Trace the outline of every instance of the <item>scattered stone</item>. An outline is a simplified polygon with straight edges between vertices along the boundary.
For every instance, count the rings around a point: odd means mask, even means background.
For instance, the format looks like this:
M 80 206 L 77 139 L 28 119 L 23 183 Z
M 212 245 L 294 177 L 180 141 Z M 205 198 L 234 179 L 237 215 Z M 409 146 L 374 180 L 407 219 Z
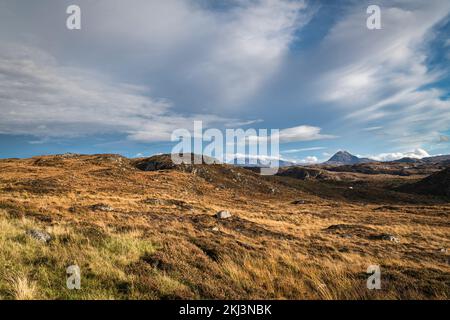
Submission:
M 95 204 L 90 207 L 90 208 L 95 211 L 105 211 L 109 212 L 114 210 L 111 206 L 104 204 Z
M 442 248 L 441 247 L 440 252 L 445 253 L 447 253 L 447 249 L 446 248 Z
M 216 217 L 220 219 L 225 219 L 231 217 L 231 213 L 230 212 L 226 210 L 221 210 L 223 211 L 220 211 L 216 213 Z
M 304 200 L 294 200 L 296 201 L 292 201 L 291 204 L 297 205 L 301 204 L 305 204 L 308 203 Z
M 384 240 L 387 240 L 393 242 L 398 243 L 401 241 L 396 237 L 395 236 L 388 234 L 386 234 L 382 236 L 383 241 Z
M 27 231 L 27 235 L 28 235 L 34 239 L 45 243 L 49 242 L 52 238 L 51 235 L 43 231 L 33 229 Z
M 353 190 L 353 187 L 351 186 L 348 188 L 351 190 Z
M 212 231 L 217 232 L 219 231 L 219 228 L 218 227 L 214 227 L 213 229 L 212 227 Z
M 374 235 L 370 237 L 371 239 L 376 240 L 384 240 L 393 242 L 398 243 L 400 242 L 399 238 L 394 236 L 395 235 L 387 234 L 381 234 L 379 235 Z

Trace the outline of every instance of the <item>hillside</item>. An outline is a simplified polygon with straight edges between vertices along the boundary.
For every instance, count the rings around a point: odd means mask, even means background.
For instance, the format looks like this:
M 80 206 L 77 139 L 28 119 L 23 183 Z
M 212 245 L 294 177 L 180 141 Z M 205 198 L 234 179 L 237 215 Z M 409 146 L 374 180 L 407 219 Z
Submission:
M 398 190 L 414 193 L 431 195 L 440 196 L 450 197 L 450 167 L 435 173 L 417 182 L 410 184 L 406 184 L 398 189 Z
M 374 175 L 381 174 L 385 174 L 401 176 L 428 175 L 440 170 L 445 167 L 438 164 L 430 164 L 422 162 L 408 162 L 408 163 L 396 161 L 390 162 L 375 162 L 358 164 L 350 165 L 336 165 L 338 166 L 330 165 L 322 165 L 321 167 L 327 170 L 334 172 L 350 172 L 368 174 Z
M 168 155 L 137 159 L 129 159 L 116 155 L 84 155 L 69 154 L 25 159 L 0 159 L 0 298 L 7 299 L 351 299 L 449 299 L 449 270 L 447 249 L 450 245 L 448 225 L 450 203 L 424 195 L 413 195 L 394 190 L 398 185 L 418 181 L 418 177 L 339 172 L 331 172 L 325 169 L 304 174 L 264 177 L 246 169 L 224 164 L 171 165 Z M 382 290 L 366 290 L 367 266 L 374 263 L 381 265 L 384 280 Z M 75 264 L 81 268 L 83 290 L 66 290 L 65 268 Z M 217 213 L 224 210 L 232 215 L 227 218 L 218 218 Z M 337 179 L 319 179 L 322 174 Z

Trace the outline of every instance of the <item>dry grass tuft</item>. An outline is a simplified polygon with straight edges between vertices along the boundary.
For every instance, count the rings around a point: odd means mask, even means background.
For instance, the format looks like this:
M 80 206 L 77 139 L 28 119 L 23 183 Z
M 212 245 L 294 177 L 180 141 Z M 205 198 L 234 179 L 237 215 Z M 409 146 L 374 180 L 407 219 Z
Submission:
M 9 280 L 10 290 L 10 294 L 13 299 L 18 300 L 33 300 L 37 298 L 37 292 L 38 292 L 36 283 L 30 280 L 24 275 L 16 275 Z
M 319 181 L 303 181 L 286 177 L 262 177 L 244 169 L 221 165 L 205 166 L 147 172 L 137 170 L 128 159 L 110 155 L 97 156 L 43 157 L 20 160 L 0 160 L 0 297 L 6 299 L 428 299 L 448 299 L 450 295 L 449 251 L 450 247 L 449 203 L 437 198 L 410 195 L 393 191 L 391 187 L 418 178 L 370 174 L 332 172 L 343 179 Z M 373 264 L 381 266 L 382 290 L 371 291 L 366 288 L 367 267 Z M 81 290 L 66 289 L 66 267 L 77 264 L 81 271 Z M 50 233 L 52 240 L 46 243 L 34 240 L 27 233 L 32 228 Z M 218 210 L 230 210 L 232 217 L 221 220 L 214 217 Z M 400 242 L 388 241 L 384 234 L 394 235 Z M 93 210 L 100 204 L 109 210 Z

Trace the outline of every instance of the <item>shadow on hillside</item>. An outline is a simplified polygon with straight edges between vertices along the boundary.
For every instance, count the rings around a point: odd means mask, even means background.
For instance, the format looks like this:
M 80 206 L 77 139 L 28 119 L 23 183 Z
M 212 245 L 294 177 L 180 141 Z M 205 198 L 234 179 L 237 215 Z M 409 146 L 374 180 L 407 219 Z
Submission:
M 378 181 L 365 180 L 361 181 L 316 181 L 312 180 L 306 181 L 288 177 L 275 177 L 268 177 L 275 180 L 279 183 L 289 187 L 295 188 L 303 192 L 315 195 L 324 199 L 336 201 L 343 201 L 359 203 L 386 204 L 442 204 L 450 202 L 450 198 L 428 195 L 421 195 L 397 191 L 398 187 L 405 184 L 405 180 L 391 180 L 382 182 Z

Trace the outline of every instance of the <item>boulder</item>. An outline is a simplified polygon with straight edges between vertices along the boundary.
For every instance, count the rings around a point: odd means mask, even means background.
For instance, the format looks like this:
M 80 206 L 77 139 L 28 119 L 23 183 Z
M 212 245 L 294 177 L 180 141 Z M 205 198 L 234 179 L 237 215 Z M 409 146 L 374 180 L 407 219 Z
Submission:
M 216 217 L 219 219 L 225 219 L 231 217 L 231 213 L 230 212 L 226 210 L 221 210 L 223 211 L 220 211 L 216 213 Z
M 52 238 L 51 235 L 44 231 L 34 229 L 27 231 L 27 235 L 34 239 L 45 243 L 49 242 Z
M 384 240 L 393 242 L 398 243 L 400 242 L 399 238 L 391 234 L 380 234 L 378 235 L 373 235 L 369 238 L 371 239 L 374 240 Z
M 90 207 L 90 208 L 95 211 L 107 211 L 107 212 L 115 210 L 110 206 L 105 204 L 95 204 Z

